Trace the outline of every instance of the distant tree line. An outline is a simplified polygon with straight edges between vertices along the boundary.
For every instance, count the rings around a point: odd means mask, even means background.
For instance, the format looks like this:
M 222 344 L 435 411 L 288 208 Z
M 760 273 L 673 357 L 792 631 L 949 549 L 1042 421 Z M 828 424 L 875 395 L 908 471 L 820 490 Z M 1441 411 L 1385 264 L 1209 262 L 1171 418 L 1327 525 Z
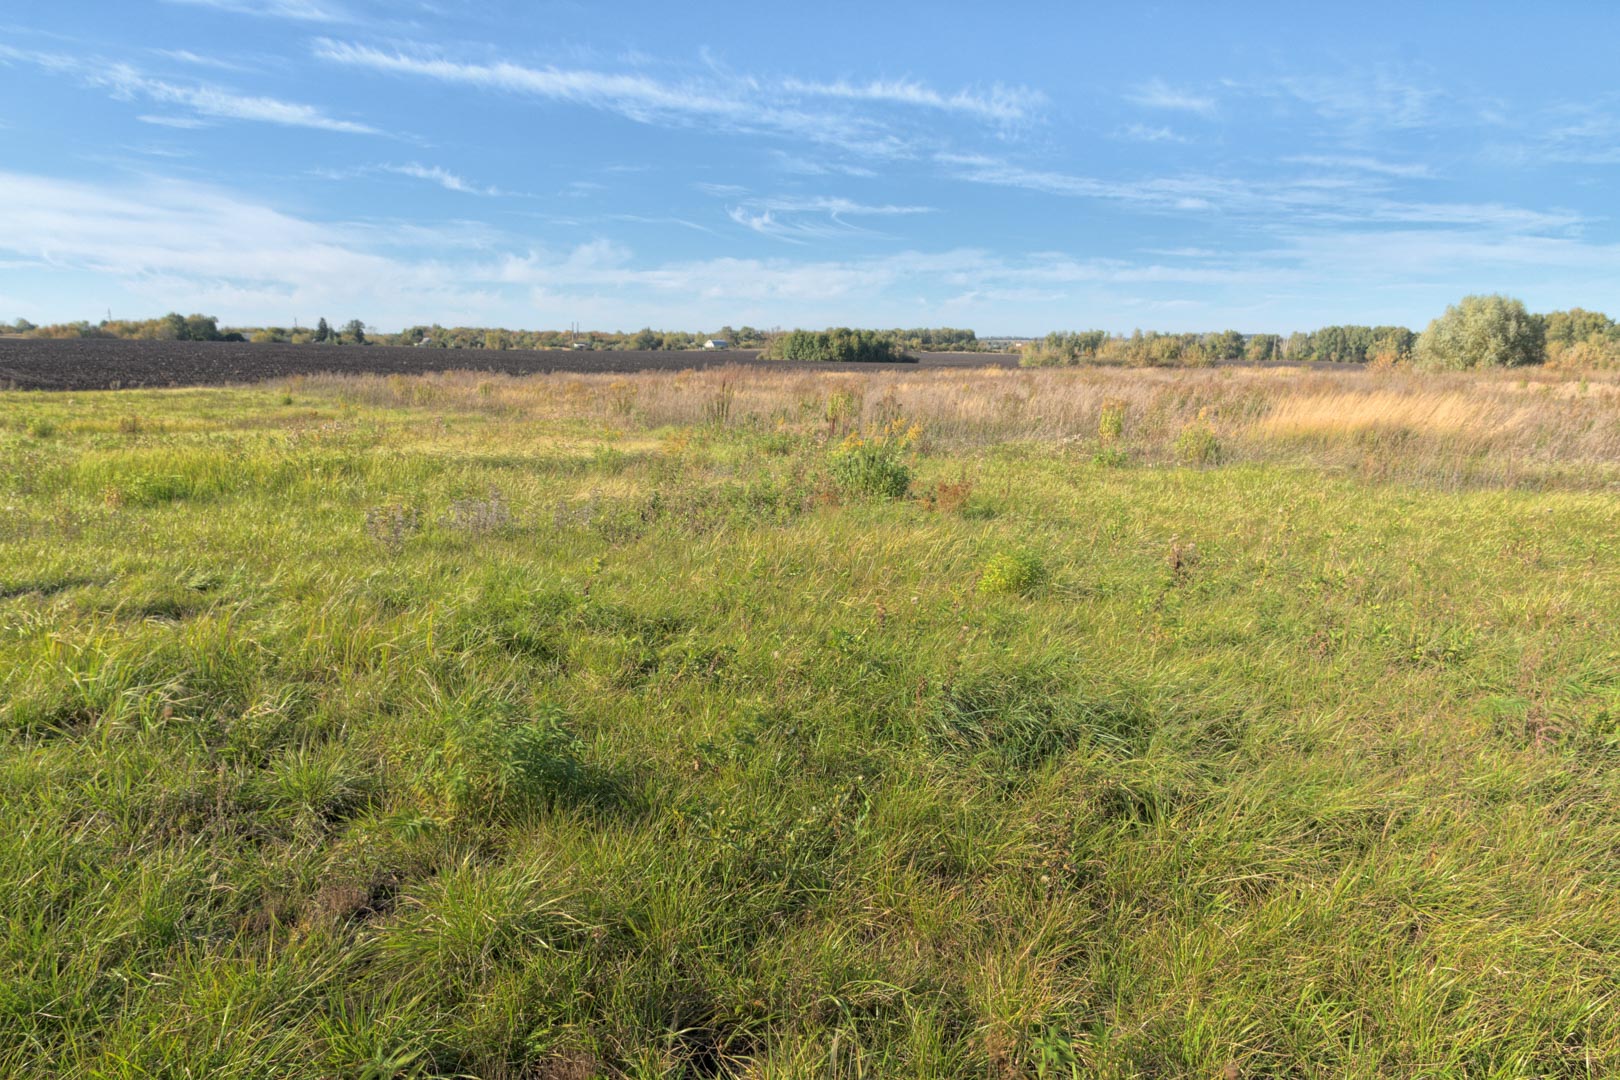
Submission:
M 18 319 L 12 330 L 38 338 L 104 338 L 138 340 L 195 341 L 245 341 L 245 336 L 237 331 L 220 329 L 216 316 L 197 314 L 185 316 L 172 312 L 159 318 L 144 320 L 104 320 L 97 324 L 81 321 L 37 327 L 23 319 Z
M 1576 308 L 1544 314 L 1529 313 L 1521 301 L 1496 294 L 1464 297 L 1419 334 L 1400 326 L 1337 325 L 1286 335 L 1241 332 L 1171 333 L 1137 330 L 1125 335 L 1099 330 L 1054 332 L 1023 347 L 1020 361 L 1026 365 L 1196 366 L 1239 361 L 1255 363 L 1324 361 L 1447 369 L 1545 364 L 1574 368 L 1620 367 L 1620 325 L 1603 313 Z M 631 332 L 536 330 L 418 325 L 390 335 L 369 330 L 359 318 L 333 328 L 323 316 L 314 327 L 221 327 L 215 316 L 172 312 L 157 319 L 84 321 L 38 326 L 24 318 L 0 326 L 0 333 L 41 338 L 106 338 L 150 340 L 278 342 L 297 344 L 373 344 L 451 349 L 519 349 L 682 350 L 702 348 L 709 340 L 723 340 L 731 348 L 762 349 L 768 357 L 815 360 L 895 360 L 909 352 L 974 351 L 988 348 L 972 330 L 947 327 L 879 330 L 767 331 L 748 326 L 722 328 L 712 334 L 642 329 Z
M 1345 325 L 1325 327 L 1308 333 L 1297 332 L 1286 337 L 1275 334 L 1244 334 L 1234 330 L 1203 333 L 1166 333 L 1138 330 L 1129 335 L 1112 335 L 1105 331 L 1058 332 L 1030 344 L 1021 353 L 1025 366 L 1108 364 L 1127 366 L 1194 366 L 1237 361 L 1255 363 L 1325 361 L 1360 363 L 1381 359 L 1397 362 L 1410 359 L 1416 334 L 1403 327 Z
M 1132 366 L 1200 366 L 1232 361 L 1293 363 L 1323 361 L 1347 363 L 1410 364 L 1431 370 L 1545 364 L 1576 368 L 1620 367 L 1620 325 L 1604 314 L 1577 308 L 1540 315 L 1529 313 L 1521 301 L 1498 295 L 1475 295 L 1454 304 L 1420 334 L 1399 326 L 1338 325 L 1289 335 L 1243 334 L 1234 330 L 1206 333 L 1135 332 L 1119 336 L 1100 330 L 1052 333 L 1024 347 L 1020 362 L 1026 366 L 1109 365 Z
M 53 338 L 109 338 L 163 340 L 247 340 L 259 343 L 319 344 L 376 344 L 451 349 L 576 349 L 645 351 L 702 349 L 710 340 L 725 341 L 730 348 L 763 349 L 782 332 L 746 326 L 724 326 L 711 333 L 651 329 L 630 331 L 516 330 L 497 328 L 418 324 L 391 335 L 367 329 L 358 318 L 336 328 L 322 316 L 315 326 L 274 326 L 221 328 L 213 316 L 171 314 L 159 319 L 136 321 L 73 322 L 40 327 L 22 318 L 14 324 L 0 323 L 0 333 Z M 972 329 L 942 327 L 880 330 L 901 351 L 978 351 L 983 347 Z

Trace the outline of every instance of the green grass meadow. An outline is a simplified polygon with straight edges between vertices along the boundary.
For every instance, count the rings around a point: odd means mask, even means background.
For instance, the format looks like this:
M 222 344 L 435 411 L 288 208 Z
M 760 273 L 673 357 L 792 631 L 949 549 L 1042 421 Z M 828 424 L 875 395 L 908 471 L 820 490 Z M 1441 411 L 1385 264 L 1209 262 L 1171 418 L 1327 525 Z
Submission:
M 815 425 L 733 419 L 676 427 L 377 402 L 298 386 L 0 397 L 0 1076 L 137 1077 L 1598 1077 L 1620 1075 L 1620 505 L 1612 490 L 1403 484 L 1300 460 L 1173 463 L 1076 442 L 938 443 L 901 421 L 847 442 Z

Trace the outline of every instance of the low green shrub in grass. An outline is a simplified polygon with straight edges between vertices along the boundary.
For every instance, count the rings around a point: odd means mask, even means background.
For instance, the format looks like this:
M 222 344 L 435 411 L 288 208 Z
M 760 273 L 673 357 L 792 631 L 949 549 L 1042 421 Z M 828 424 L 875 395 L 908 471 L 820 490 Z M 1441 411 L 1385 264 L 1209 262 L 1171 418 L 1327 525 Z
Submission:
M 978 592 L 989 595 L 1002 594 L 1030 595 L 1048 578 L 1046 568 L 1038 556 L 1026 551 L 997 553 L 984 563 L 978 583 Z
M 1181 464 L 1202 466 L 1218 464 L 1222 460 L 1224 448 L 1213 426 L 1201 411 L 1197 418 L 1183 427 L 1174 441 L 1173 448 L 1176 458 Z
M 896 499 L 905 497 L 911 486 L 912 472 L 905 460 L 907 451 L 917 436 L 918 430 L 897 419 L 874 435 L 850 435 L 831 456 L 829 466 L 839 492 L 847 497 L 866 497 Z

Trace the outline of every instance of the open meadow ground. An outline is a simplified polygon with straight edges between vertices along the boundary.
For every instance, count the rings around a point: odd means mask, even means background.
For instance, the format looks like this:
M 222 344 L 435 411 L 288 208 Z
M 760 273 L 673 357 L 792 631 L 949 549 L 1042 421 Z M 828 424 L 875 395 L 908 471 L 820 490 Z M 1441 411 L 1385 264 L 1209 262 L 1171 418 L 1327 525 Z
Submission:
M 96 1077 L 1604 1077 L 1620 1071 L 1620 384 L 1596 378 L 1347 373 L 917 370 L 823 373 L 731 368 L 636 375 L 313 377 L 248 388 L 0 394 L 0 1075 Z

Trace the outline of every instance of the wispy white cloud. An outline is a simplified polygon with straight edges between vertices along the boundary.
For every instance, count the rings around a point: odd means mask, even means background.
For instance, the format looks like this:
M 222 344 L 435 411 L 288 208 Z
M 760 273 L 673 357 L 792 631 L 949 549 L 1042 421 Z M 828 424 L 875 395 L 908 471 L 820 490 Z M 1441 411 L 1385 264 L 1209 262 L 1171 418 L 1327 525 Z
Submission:
M 623 213 L 605 215 L 607 220 L 627 222 L 637 224 L 668 224 L 712 235 L 718 235 L 716 231 L 708 226 L 682 218 L 671 216 L 651 216 Z
M 206 56 L 184 49 L 160 49 L 154 51 L 156 55 L 190 65 L 221 70 L 238 71 L 245 70 L 241 64 L 215 56 Z
M 1203 114 L 1212 114 L 1216 108 L 1216 102 L 1212 97 L 1183 90 L 1172 87 L 1159 77 L 1135 87 L 1126 94 L 1126 100 L 1134 104 L 1149 108 L 1185 111 Z
M 1350 71 L 1281 76 L 1254 80 L 1224 80 L 1224 85 L 1230 90 L 1251 96 L 1296 102 L 1359 138 L 1378 131 L 1408 130 L 1432 126 L 1444 119 L 1449 95 L 1404 72 L 1386 65 Z
M 339 6 L 314 0 L 164 0 L 168 3 L 210 8 L 231 13 L 318 23 L 339 23 L 352 21 L 351 16 Z
M 484 186 L 475 184 L 439 166 L 425 166 L 419 163 L 410 163 L 401 165 L 390 164 L 378 166 L 382 171 L 432 182 L 449 191 L 474 195 L 497 196 L 504 193 L 494 186 Z
M 727 215 L 733 222 L 760 234 L 778 239 L 800 242 L 813 238 L 834 236 L 854 231 L 867 231 L 848 220 L 852 218 L 907 216 L 934 212 L 934 207 L 888 204 L 867 204 L 841 197 L 825 196 L 777 196 L 747 200 L 727 209 Z
M 264 96 L 245 95 L 207 84 L 183 85 L 145 76 L 127 65 L 115 64 L 110 67 L 85 74 L 88 83 L 110 89 L 116 97 L 125 100 L 141 99 L 188 108 L 201 117 L 248 121 L 350 134 L 380 134 L 377 129 L 362 123 L 332 117 L 316 106 Z
M 1404 179 L 1428 179 L 1435 175 L 1431 167 L 1423 163 L 1401 163 L 1384 161 L 1373 157 L 1354 155 L 1296 155 L 1283 158 L 1283 162 L 1313 166 L 1328 169 L 1357 171 Z
M 151 114 L 142 114 L 135 117 L 138 121 L 148 124 L 184 130 L 194 130 L 212 126 L 211 122 L 197 117 Z
M 477 62 L 323 38 L 315 42 L 315 55 L 330 62 L 395 75 L 416 77 L 604 110 L 641 123 L 708 126 L 722 131 L 765 133 L 796 138 L 865 155 L 894 156 L 912 152 L 912 139 L 889 117 L 854 110 L 851 106 L 924 108 L 1001 124 L 1029 118 L 1042 99 L 1038 92 L 1009 87 L 943 92 L 918 82 L 820 83 L 730 75 L 716 70 L 679 80 L 661 79 L 641 72 L 526 65 L 504 60 Z
M 1131 124 L 1117 131 L 1116 137 L 1139 142 L 1157 142 L 1186 143 L 1191 140 L 1166 126 L 1151 126 L 1140 124 Z
M 946 93 L 914 80 L 876 80 L 860 83 L 845 81 L 821 82 L 787 79 L 781 87 L 790 94 L 832 98 L 849 101 L 879 102 L 970 114 L 987 119 L 1004 122 L 1028 120 L 1047 100 L 1040 91 L 1024 87 L 995 84 L 983 90 L 967 89 Z
M 780 150 L 772 150 L 770 157 L 774 165 L 784 172 L 809 176 L 840 175 L 863 178 L 869 178 L 877 175 L 876 171 L 868 167 L 842 162 L 815 160 L 787 153 Z
M 823 213 L 834 218 L 857 216 L 888 216 L 934 213 L 936 208 L 914 205 L 878 204 L 867 204 L 841 197 L 829 196 L 778 196 L 754 201 L 756 205 L 778 212 L 802 213 L 806 212 Z
M 1247 217 L 1269 228 L 1290 223 L 1337 224 L 1354 223 L 1423 224 L 1469 226 L 1524 232 L 1564 230 L 1582 223 L 1581 215 L 1564 209 L 1537 210 L 1494 203 L 1448 203 L 1397 200 L 1382 194 L 1383 186 L 1376 181 L 1347 177 L 1300 176 L 1258 179 L 1192 174 L 1119 181 L 1024 167 L 989 155 L 941 153 L 934 158 L 955 178 L 971 182 L 1026 189 L 1060 196 L 1109 200 L 1160 212 Z
M 1487 154 L 1493 161 L 1517 166 L 1546 164 L 1606 166 L 1620 164 L 1620 96 L 1607 95 L 1595 100 L 1561 103 L 1544 110 L 1536 110 L 1523 122 L 1512 124 L 1504 120 L 1501 126 L 1518 129 L 1515 141 L 1497 141 L 1488 147 Z
M 193 114 L 190 118 L 142 114 L 141 120 L 179 128 L 189 119 L 241 120 L 351 134 L 381 134 L 377 129 L 362 123 L 332 117 L 319 107 L 265 96 L 247 95 L 206 83 L 184 84 L 148 76 L 130 64 L 24 50 L 0 44 L 0 62 L 25 62 L 55 74 L 73 76 L 88 86 L 107 90 L 118 100 L 147 102 L 187 109 Z
M 238 197 L 210 186 L 159 178 L 122 178 L 102 185 L 0 171 L 0 202 L 14 210 L 0 236 L 0 252 L 33 261 L 39 269 L 97 274 L 151 300 L 154 306 L 195 304 L 235 315 L 314 311 L 316 303 L 374 303 L 394 291 L 455 306 L 459 289 L 428 260 L 411 263 L 378 252 L 385 233 L 338 223 L 308 221 Z
M 429 183 L 455 193 L 489 197 L 517 195 L 493 185 L 481 184 L 467 179 L 440 166 L 410 162 L 405 164 L 387 163 L 355 166 L 340 168 L 318 167 L 308 170 L 308 174 L 332 181 L 346 181 L 382 175 L 400 176 Z

